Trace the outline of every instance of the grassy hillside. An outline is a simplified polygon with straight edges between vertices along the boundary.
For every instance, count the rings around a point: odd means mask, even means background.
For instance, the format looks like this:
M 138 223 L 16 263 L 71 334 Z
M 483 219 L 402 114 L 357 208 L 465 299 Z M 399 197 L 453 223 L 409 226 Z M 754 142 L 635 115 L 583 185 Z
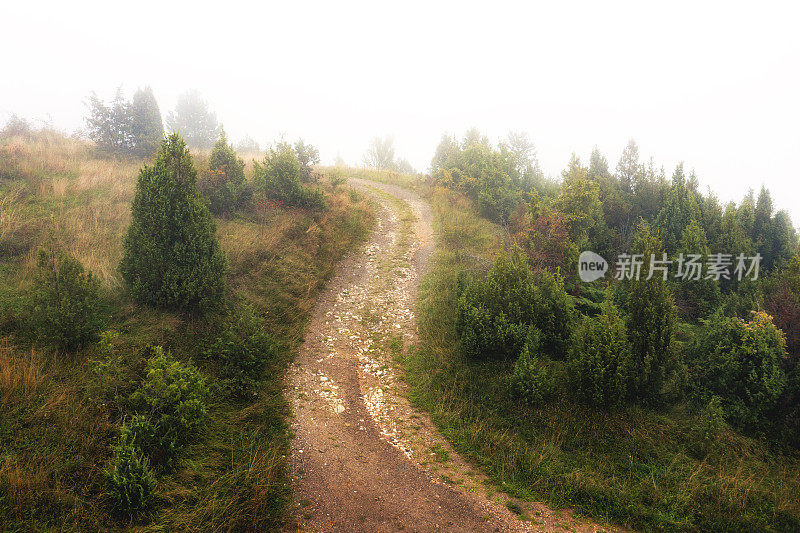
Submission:
M 337 258 L 365 237 L 372 222 L 371 207 L 362 196 L 341 186 L 334 190 L 325 177 L 315 186 L 323 190 L 329 207 L 318 214 L 256 201 L 230 219 L 217 221 L 218 237 L 228 259 L 229 302 L 243 301 L 252 304 L 280 345 L 280 357 L 271 361 L 254 400 L 234 401 L 217 392 L 213 363 L 199 356 L 221 325 L 217 314 L 192 317 L 151 309 L 132 302 L 117 271 L 140 161 L 98 158 L 87 143 L 44 130 L 31 136 L 0 139 L 0 309 L 2 313 L 2 340 L 0 344 L 0 522 L 10 530 L 57 529 L 73 530 L 158 529 L 231 529 L 266 530 L 280 522 L 287 491 L 284 464 L 288 436 L 285 422 L 288 412 L 282 393 L 284 369 L 302 337 L 303 325 L 320 287 L 331 274 Z M 175 467 L 158 474 L 155 510 L 130 522 L 112 514 L 104 472 L 121 421 L 118 413 L 103 404 L 88 362 L 101 356 L 99 345 L 71 354 L 59 353 L 18 334 L 16 310 L 31 284 L 37 249 L 51 245 L 76 257 L 99 278 L 113 336 L 112 347 L 131 374 L 140 373 L 148 345 L 161 345 L 179 360 L 195 363 L 211 382 L 210 415 L 198 438 L 181 454 Z M 205 154 L 193 154 L 197 168 L 207 166 Z
M 800 457 L 756 438 L 746 437 L 727 426 L 715 436 L 708 436 L 705 419 L 682 402 L 659 410 L 632 405 L 609 413 L 580 404 L 566 389 L 551 401 L 534 408 L 521 402 L 510 382 L 513 362 L 472 361 L 464 355 L 456 332 L 457 290 L 459 272 L 485 273 L 508 237 L 502 229 L 480 216 L 470 200 L 461 194 L 441 188 L 432 188 L 408 176 L 369 175 L 364 177 L 413 187 L 427 196 L 433 205 L 439 246 L 430 273 L 423 282 L 419 306 L 420 344 L 404 360 L 415 403 L 431 413 L 442 432 L 462 454 L 476 463 L 512 496 L 571 509 L 592 519 L 642 530 L 677 531 L 797 531 L 800 527 Z M 564 361 L 552 361 L 554 376 L 565 375 Z

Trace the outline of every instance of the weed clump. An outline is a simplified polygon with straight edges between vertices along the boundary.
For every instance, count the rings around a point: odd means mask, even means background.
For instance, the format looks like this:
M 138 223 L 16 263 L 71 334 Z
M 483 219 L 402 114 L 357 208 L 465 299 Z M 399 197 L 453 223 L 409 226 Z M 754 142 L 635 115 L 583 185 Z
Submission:
M 239 399 L 252 398 L 256 393 L 256 388 L 269 361 L 277 358 L 278 344 L 266 331 L 264 321 L 250 305 L 243 305 L 233 311 L 227 319 L 220 334 L 204 352 L 205 359 L 215 362 L 217 369 L 217 375 L 225 392 L 231 396 Z
M 135 441 L 132 433 L 124 425 L 122 432 L 117 443 L 114 447 L 114 454 L 106 471 L 106 475 L 110 488 L 110 495 L 116 512 L 127 517 L 136 516 L 148 510 L 153 504 L 155 497 L 156 480 L 151 470 L 149 461 Z
M 514 366 L 511 380 L 515 391 L 518 395 L 520 400 L 526 404 L 533 406 L 537 406 L 550 399 L 554 394 L 556 387 L 556 381 L 552 371 L 545 362 L 539 352 L 538 333 L 530 336 Z
M 184 364 L 174 359 L 160 347 L 154 347 L 152 356 L 147 361 L 144 380 L 130 397 L 130 404 L 135 413 L 143 415 L 143 418 L 134 418 L 129 430 L 135 436 L 143 451 L 155 464 L 163 464 L 171 461 L 180 450 L 194 438 L 207 416 L 208 387 L 205 380 L 193 365 Z

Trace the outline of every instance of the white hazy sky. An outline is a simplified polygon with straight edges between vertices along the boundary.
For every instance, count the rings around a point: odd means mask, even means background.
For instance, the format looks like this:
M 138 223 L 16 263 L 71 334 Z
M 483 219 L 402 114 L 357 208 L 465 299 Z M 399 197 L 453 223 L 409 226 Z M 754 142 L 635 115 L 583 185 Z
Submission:
M 358 163 L 373 135 L 393 134 L 398 153 L 425 171 L 442 132 L 459 134 L 474 125 L 496 140 L 511 130 L 526 130 L 536 144 L 541 165 L 546 173 L 557 177 L 573 150 L 585 160 L 596 143 L 614 167 L 627 140 L 635 137 L 644 157 L 654 156 L 669 172 L 681 160 L 724 200 L 740 199 L 747 189 L 768 185 L 778 207 L 789 210 L 796 225 L 800 220 L 800 164 L 800 9 L 794 3 L 740 2 L 495 2 L 267 2 L 247 4 L 229 0 L 222 2 L 3 2 L 0 10 L 0 121 L 12 113 L 47 120 L 69 132 L 83 126 L 84 98 L 93 90 L 108 99 L 121 84 L 129 97 L 138 86 L 152 85 L 165 116 L 181 92 L 193 87 L 203 94 L 234 141 L 248 134 L 264 145 L 283 134 L 291 140 L 301 136 L 319 147 L 324 162 L 332 162 L 338 152 L 348 163 Z

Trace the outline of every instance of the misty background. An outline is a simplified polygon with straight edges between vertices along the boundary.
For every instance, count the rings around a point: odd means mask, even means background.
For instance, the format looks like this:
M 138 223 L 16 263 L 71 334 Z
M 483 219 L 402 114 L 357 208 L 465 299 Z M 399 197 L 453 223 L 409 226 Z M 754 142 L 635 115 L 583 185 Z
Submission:
M 787 3 L 738 4 L 673 2 L 657 6 L 636 2 L 569 2 L 522 6 L 511 3 L 414 2 L 386 5 L 373 2 L 290 2 L 253 5 L 235 1 L 218 4 L 145 2 L 130 3 L 82 2 L 69 3 L 15 2 L 0 6 L 0 38 L 4 74 L 0 78 L 0 123 L 14 113 L 72 132 L 84 127 L 86 97 L 93 91 L 109 100 L 121 85 L 127 98 L 139 87 L 152 86 L 164 117 L 187 88 L 200 91 L 234 143 L 249 134 L 264 147 L 283 134 L 289 141 L 301 137 L 319 147 L 323 163 L 332 163 L 338 154 L 349 164 L 358 165 L 373 136 L 393 135 L 398 156 L 407 158 L 418 171 L 425 171 L 443 132 L 461 136 L 469 127 L 477 127 L 494 141 L 511 130 L 527 131 L 536 145 L 539 162 L 546 175 L 558 177 L 574 151 L 586 162 L 596 144 L 614 167 L 628 139 L 636 139 L 643 160 L 653 156 L 669 175 L 680 160 L 696 172 L 703 190 L 709 186 L 723 201 L 741 199 L 748 189 L 768 185 L 777 209 L 788 209 L 796 226 L 800 220 L 800 172 L 796 161 L 800 140 L 800 36 L 796 30 L 800 9 Z

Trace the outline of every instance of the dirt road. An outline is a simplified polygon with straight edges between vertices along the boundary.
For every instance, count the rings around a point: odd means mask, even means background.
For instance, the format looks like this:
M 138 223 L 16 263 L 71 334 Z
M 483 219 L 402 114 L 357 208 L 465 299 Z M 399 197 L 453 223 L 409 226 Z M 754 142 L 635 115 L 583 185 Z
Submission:
M 425 270 L 434 247 L 430 207 L 413 192 L 397 187 L 352 179 L 348 183 L 374 196 L 377 206 L 377 225 L 366 245 L 350 254 L 341 264 L 337 274 L 320 297 L 307 331 L 305 343 L 290 373 L 288 394 L 293 405 L 292 475 L 295 486 L 292 528 L 301 531 L 472 531 L 591 530 L 544 508 L 535 510 L 535 522 L 522 521 L 504 505 L 508 498 L 487 491 L 484 477 L 467 465 L 438 433 L 427 416 L 414 410 L 406 399 L 404 381 L 394 357 L 416 341 L 414 312 L 418 282 Z

